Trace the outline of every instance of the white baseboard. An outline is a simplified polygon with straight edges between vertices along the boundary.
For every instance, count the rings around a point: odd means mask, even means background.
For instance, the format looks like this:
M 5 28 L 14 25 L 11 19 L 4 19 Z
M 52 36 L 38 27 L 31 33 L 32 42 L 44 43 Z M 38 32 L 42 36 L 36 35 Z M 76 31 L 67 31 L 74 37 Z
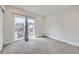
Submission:
M 23 40 L 21 39 L 22 40 L 18 40 L 7 42 L 3 44 L 4 46 L 15 42 Z
M 54 38 L 54 37 L 47 36 L 48 38 L 53 39 L 59 41 L 72 45 L 79 47 L 79 44 L 72 42 L 66 40 Z

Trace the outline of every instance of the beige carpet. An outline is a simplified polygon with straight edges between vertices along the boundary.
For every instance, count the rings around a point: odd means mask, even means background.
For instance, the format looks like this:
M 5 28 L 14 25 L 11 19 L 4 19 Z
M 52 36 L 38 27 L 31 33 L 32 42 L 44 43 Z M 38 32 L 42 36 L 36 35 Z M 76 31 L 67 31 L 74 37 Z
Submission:
M 64 43 L 54 40 L 53 40 L 46 38 L 39 38 L 41 39 L 28 40 L 30 41 L 26 42 L 23 40 L 16 42 L 13 43 L 5 46 L 1 53 L 4 54 L 69 54 L 74 53 L 72 54 L 79 53 L 79 47 L 74 46 Z

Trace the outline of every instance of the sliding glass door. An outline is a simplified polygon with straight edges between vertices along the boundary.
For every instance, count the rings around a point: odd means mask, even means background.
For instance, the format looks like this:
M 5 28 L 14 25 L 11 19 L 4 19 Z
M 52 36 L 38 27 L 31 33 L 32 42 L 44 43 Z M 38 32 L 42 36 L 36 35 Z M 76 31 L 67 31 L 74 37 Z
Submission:
M 18 41 L 16 40 L 21 40 L 25 39 L 25 29 L 26 17 L 22 16 L 15 16 L 15 30 L 14 34 L 15 34 L 14 38 L 16 39 L 13 40 Z
M 28 28 L 28 38 L 31 39 L 35 39 L 35 19 L 30 17 L 27 18 Z
M 20 15 L 15 15 L 14 19 L 15 19 L 14 27 L 15 27 L 14 35 L 15 33 L 14 37 L 14 41 L 20 40 L 25 39 L 23 40 L 28 41 L 28 39 L 32 39 L 35 38 L 35 19 L 33 18 Z

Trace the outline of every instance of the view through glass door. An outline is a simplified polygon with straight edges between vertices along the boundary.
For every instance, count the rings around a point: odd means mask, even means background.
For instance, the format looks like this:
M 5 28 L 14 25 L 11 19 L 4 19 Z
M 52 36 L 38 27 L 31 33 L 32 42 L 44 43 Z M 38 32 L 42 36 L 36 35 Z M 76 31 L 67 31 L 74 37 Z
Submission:
M 28 38 L 30 39 L 34 39 L 35 37 L 35 19 L 30 17 L 28 17 L 28 22 L 27 20 L 28 24 Z
M 14 36 L 15 40 L 14 38 L 15 42 L 16 40 L 20 40 L 25 39 L 24 35 L 25 37 L 25 23 L 26 17 L 20 16 L 15 16 L 15 33 L 14 31 L 15 37 Z

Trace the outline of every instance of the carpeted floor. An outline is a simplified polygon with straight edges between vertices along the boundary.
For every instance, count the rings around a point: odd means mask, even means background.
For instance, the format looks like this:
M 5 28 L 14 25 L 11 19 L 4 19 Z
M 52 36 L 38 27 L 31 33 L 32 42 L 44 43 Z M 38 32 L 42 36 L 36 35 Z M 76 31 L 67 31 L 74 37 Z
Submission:
M 75 54 L 79 53 L 79 47 L 74 46 L 64 43 L 63 43 L 59 41 L 53 40 L 46 38 L 42 38 L 38 39 L 30 40 L 26 42 L 23 40 L 12 43 L 8 45 L 4 46 L 4 48 L 1 53 L 2 54 Z

